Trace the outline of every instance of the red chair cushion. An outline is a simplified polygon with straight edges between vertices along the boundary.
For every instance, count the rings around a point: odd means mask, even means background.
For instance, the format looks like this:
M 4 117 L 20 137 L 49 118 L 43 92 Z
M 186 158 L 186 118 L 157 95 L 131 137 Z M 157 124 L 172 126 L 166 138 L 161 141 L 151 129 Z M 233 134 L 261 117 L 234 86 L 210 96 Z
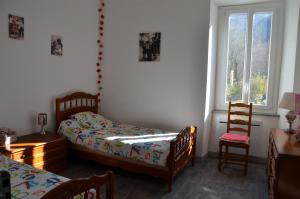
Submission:
M 249 138 L 250 140 L 249 136 L 245 135 L 236 134 L 228 133 L 224 133 L 220 138 L 220 140 L 232 142 L 243 143 L 248 144 L 249 142 Z

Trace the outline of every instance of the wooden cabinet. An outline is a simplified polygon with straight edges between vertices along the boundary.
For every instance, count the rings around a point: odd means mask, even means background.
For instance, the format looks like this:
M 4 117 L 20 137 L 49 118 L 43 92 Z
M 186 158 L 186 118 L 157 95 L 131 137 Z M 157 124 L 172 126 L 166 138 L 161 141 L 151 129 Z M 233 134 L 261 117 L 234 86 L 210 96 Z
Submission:
M 293 135 L 285 133 L 283 130 L 277 129 L 272 129 L 270 135 L 269 141 L 268 158 L 267 173 L 268 183 L 269 199 L 300 199 L 300 142 L 297 143 Z
M 66 139 L 62 136 L 55 133 L 46 133 L 46 136 L 39 133 L 35 133 L 19 137 L 16 142 L 10 144 L 10 147 L 0 146 L 0 152 L 14 160 L 31 165 L 37 168 L 49 171 L 54 172 L 62 170 L 66 167 L 66 155 L 67 151 L 66 146 Z

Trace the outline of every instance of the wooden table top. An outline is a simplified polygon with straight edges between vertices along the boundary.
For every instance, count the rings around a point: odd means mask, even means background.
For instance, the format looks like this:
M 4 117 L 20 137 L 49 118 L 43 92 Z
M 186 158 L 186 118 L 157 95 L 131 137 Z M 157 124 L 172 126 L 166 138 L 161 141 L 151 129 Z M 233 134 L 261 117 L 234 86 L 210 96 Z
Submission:
M 295 136 L 292 134 L 287 133 L 283 130 L 279 129 L 272 129 L 272 131 L 271 131 L 275 144 L 277 151 L 279 155 L 285 155 L 300 156 L 300 142 L 296 142 Z
M 60 140 L 65 139 L 64 137 L 56 133 L 47 132 L 45 135 L 43 135 L 39 133 L 35 133 L 22 136 L 18 137 L 16 141 L 12 143 L 7 147 L 3 145 L 0 146 L 0 150 L 5 150 L 5 151 L 13 153 L 24 150 L 28 148 L 31 148 L 43 145 Z

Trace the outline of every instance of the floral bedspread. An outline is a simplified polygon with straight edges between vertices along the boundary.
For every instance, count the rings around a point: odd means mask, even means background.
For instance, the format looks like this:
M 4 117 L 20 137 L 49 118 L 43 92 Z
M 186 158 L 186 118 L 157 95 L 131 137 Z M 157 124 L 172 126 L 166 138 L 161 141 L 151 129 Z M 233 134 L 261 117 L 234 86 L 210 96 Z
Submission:
M 91 149 L 107 153 L 113 155 L 124 157 L 131 159 L 140 161 L 154 165 L 165 166 L 167 162 L 167 158 L 170 150 L 170 141 L 175 138 L 178 133 L 168 132 L 156 129 L 144 128 L 134 126 L 110 121 L 111 120 L 103 119 L 97 123 L 93 123 L 93 128 L 88 128 L 79 124 L 76 120 L 70 119 L 62 122 L 58 131 L 60 133 L 66 136 L 71 143 L 82 145 L 90 149 Z
M 57 186 L 62 183 L 69 180 L 69 179 L 54 174 L 49 172 L 37 169 L 29 165 L 21 163 L 14 161 L 3 155 L 0 155 L 0 169 L 6 170 L 10 173 L 11 191 L 12 199 L 35 199 L 40 198 L 44 195 L 49 191 Z

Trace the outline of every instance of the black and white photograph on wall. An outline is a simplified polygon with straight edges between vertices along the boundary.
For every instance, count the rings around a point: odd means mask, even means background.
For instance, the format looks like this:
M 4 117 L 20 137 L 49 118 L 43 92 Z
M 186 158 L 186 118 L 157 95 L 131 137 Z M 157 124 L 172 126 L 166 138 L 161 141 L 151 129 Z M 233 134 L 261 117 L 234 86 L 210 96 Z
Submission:
M 140 33 L 139 44 L 139 61 L 143 62 L 152 61 L 160 61 L 160 51 L 161 37 L 161 33 L 159 32 L 148 32 L 146 33 Z
M 51 35 L 51 55 L 60 56 L 64 55 L 63 54 L 63 42 L 62 37 L 55 35 Z
M 23 40 L 24 38 L 24 18 L 22 17 L 17 16 L 9 14 L 8 16 L 9 22 L 9 37 L 13 39 Z

